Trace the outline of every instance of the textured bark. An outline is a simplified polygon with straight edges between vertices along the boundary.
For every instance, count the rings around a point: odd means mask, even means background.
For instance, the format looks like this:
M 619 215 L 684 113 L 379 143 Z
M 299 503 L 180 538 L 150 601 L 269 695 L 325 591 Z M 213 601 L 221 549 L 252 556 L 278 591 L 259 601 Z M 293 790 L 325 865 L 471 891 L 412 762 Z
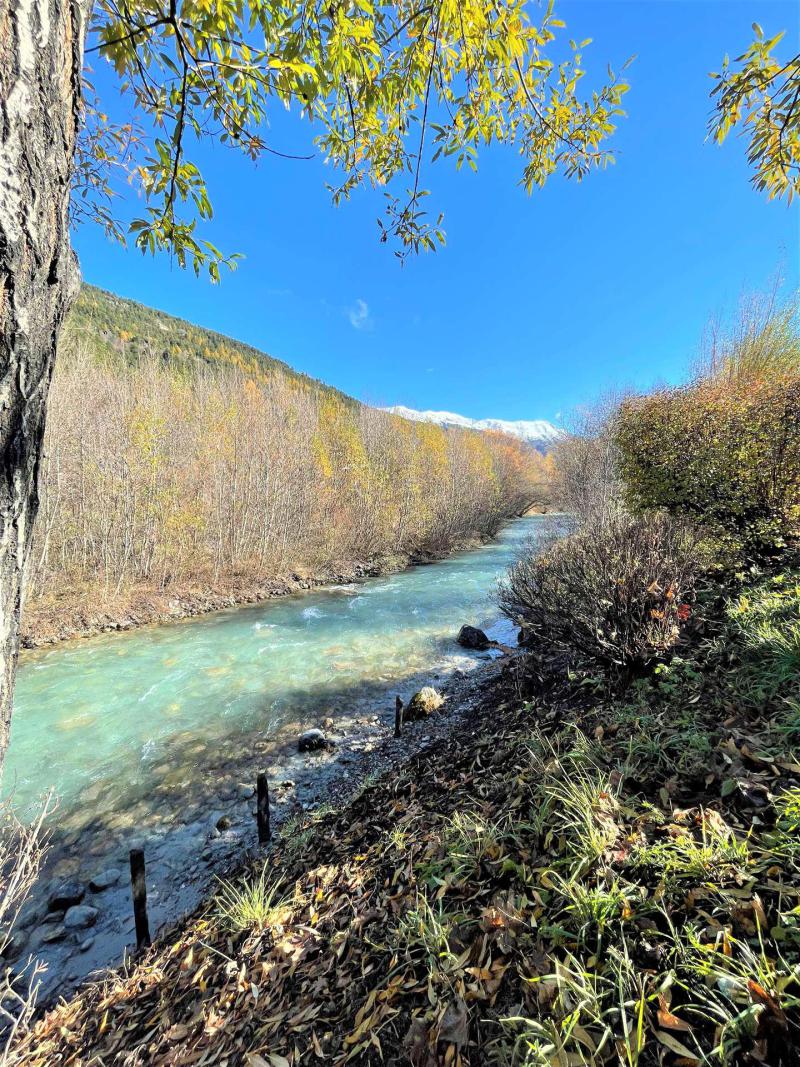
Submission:
M 77 267 L 69 243 L 68 214 L 70 181 L 78 125 L 86 0 L 0 0 L 0 767 L 8 744 L 25 570 L 38 503 L 38 482 L 47 399 L 60 329 L 78 283 Z

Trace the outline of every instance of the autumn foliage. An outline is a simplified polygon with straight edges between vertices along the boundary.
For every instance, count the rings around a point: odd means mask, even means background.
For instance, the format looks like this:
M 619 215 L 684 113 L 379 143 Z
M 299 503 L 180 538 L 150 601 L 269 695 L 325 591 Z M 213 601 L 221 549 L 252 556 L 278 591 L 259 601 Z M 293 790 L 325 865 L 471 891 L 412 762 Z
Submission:
M 99 360 L 79 344 L 63 352 L 53 385 L 42 484 L 42 503 L 32 559 L 32 591 L 88 584 L 114 592 L 141 582 L 155 589 L 179 589 L 182 582 L 223 583 L 232 576 L 257 579 L 348 561 L 367 561 L 379 556 L 443 552 L 468 539 L 492 535 L 506 518 L 525 508 L 536 496 L 546 470 L 543 457 L 516 439 L 415 423 L 357 403 L 306 379 L 200 362 L 183 365 L 141 353 L 131 365 L 120 359 Z
M 768 367 L 755 374 L 723 374 L 705 378 L 685 388 L 661 391 L 624 402 L 618 415 L 616 436 L 621 473 L 627 488 L 628 502 L 636 510 L 663 508 L 673 514 L 689 518 L 708 529 L 726 555 L 739 559 L 775 556 L 800 535 L 800 364 L 797 369 Z

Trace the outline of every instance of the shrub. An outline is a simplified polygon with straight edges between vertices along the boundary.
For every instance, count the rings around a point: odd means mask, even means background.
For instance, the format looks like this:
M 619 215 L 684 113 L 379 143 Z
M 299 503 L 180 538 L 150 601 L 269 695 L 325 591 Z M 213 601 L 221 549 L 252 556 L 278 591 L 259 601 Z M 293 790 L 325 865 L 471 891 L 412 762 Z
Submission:
M 666 390 L 624 402 L 617 417 L 615 435 L 620 473 L 625 483 L 627 504 L 635 510 L 662 508 L 675 515 L 698 519 L 713 535 L 731 562 L 763 559 L 777 554 L 800 535 L 800 341 L 793 311 L 770 311 L 760 319 L 750 316 L 721 353 L 715 351 L 702 376 L 690 387 Z
M 523 627 L 524 643 L 560 647 L 573 650 L 588 660 L 617 673 L 641 673 L 675 644 L 682 625 L 690 614 L 694 588 L 704 563 L 698 535 L 691 527 L 659 513 L 633 517 L 619 514 L 595 526 L 587 526 L 571 537 L 554 543 L 542 555 L 526 554 L 513 565 L 499 590 L 502 613 Z
M 31 823 L 20 822 L 9 799 L 0 804 L 0 955 L 3 959 L 0 969 L 0 1067 L 8 1067 L 19 1062 L 15 1044 L 28 1030 L 34 1015 L 36 1001 L 45 967 L 37 958 L 29 957 L 10 966 L 5 962 L 18 954 L 14 947 L 14 931 L 27 897 L 38 876 L 47 845 L 45 827 L 48 818 L 54 809 L 52 798 L 49 794 Z

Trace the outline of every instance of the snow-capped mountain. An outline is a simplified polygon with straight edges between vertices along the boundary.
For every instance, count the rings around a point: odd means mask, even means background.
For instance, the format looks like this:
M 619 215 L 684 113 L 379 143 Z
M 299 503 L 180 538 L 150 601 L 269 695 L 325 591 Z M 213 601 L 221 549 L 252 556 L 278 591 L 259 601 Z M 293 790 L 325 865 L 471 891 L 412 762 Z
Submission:
M 391 413 L 411 420 L 430 422 L 446 426 L 455 426 L 478 430 L 492 430 L 518 437 L 545 451 L 564 435 L 564 431 L 545 420 L 528 420 L 510 421 L 490 418 L 478 420 L 471 419 L 457 414 L 443 411 L 419 411 L 399 405 L 383 409 Z

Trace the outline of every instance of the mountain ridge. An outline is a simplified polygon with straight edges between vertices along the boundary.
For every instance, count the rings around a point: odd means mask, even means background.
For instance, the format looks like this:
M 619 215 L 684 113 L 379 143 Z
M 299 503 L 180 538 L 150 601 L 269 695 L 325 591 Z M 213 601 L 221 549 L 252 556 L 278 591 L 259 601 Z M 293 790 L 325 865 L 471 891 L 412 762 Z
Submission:
M 362 404 L 358 400 L 334 386 L 294 368 L 291 364 L 236 338 L 135 300 L 84 282 L 67 319 L 68 336 L 77 337 L 86 344 L 95 356 L 109 356 L 131 363 L 147 353 L 177 364 L 236 368 L 261 378 L 282 377 L 303 389 L 333 394 L 349 406 Z
M 543 450 L 547 450 L 565 435 L 563 431 L 546 420 L 507 420 L 488 418 L 476 420 L 452 412 L 427 410 L 421 411 L 401 405 L 395 405 L 382 409 L 390 413 L 414 421 L 423 421 L 445 426 L 454 426 L 482 431 L 493 431 L 505 433 L 519 438 Z

